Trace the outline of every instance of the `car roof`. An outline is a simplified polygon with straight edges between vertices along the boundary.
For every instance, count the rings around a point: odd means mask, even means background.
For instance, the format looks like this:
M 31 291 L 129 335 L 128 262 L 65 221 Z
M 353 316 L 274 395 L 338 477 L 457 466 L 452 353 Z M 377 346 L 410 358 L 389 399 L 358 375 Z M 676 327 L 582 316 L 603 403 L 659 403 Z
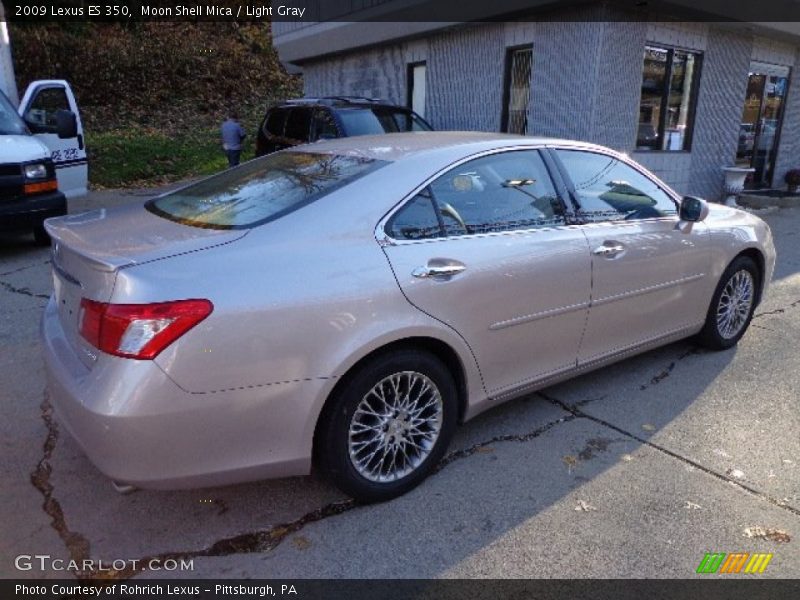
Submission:
M 607 148 L 586 142 L 545 137 L 466 131 L 426 131 L 422 132 L 395 133 L 337 138 L 294 147 L 293 150 L 360 156 L 385 161 L 396 161 L 409 157 L 424 154 L 452 151 L 467 155 L 500 148 L 523 147 L 538 147 L 552 145 L 599 149 L 608 152 Z
M 406 111 L 411 110 L 404 106 L 397 105 L 383 99 L 358 96 L 326 96 L 324 97 L 314 97 L 291 99 L 277 103 L 271 108 L 311 107 L 318 106 L 322 106 L 339 109 L 373 107 L 383 107 Z

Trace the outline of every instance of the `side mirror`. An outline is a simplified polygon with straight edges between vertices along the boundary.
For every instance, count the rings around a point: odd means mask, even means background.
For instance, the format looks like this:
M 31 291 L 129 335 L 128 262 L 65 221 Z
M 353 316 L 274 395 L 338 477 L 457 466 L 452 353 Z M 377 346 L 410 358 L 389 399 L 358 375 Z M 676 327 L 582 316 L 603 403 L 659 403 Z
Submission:
M 685 196 L 681 202 L 679 212 L 679 217 L 681 221 L 692 222 L 699 222 L 705 220 L 709 213 L 709 208 L 707 202 L 703 199 L 692 196 Z
M 76 114 L 71 111 L 62 109 L 56 112 L 56 133 L 60 139 L 76 138 L 78 134 Z

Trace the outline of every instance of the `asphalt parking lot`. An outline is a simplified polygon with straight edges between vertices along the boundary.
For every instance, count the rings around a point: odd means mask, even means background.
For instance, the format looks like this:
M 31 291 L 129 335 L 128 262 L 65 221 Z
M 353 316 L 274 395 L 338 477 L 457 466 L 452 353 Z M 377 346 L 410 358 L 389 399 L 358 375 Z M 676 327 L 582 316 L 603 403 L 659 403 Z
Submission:
M 193 570 L 118 573 L 122 577 L 403 578 L 452 577 L 692 577 L 705 552 L 766 552 L 775 554 L 761 577 L 800 578 L 800 400 L 800 207 L 764 214 L 775 235 L 779 259 L 772 287 L 741 344 L 730 352 L 708 353 L 687 342 L 676 343 L 498 407 L 462 427 L 440 470 L 412 493 L 382 505 L 356 506 L 316 476 L 193 491 L 118 494 L 51 417 L 37 338 L 39 318 L 51 289 L 47 249 L 35 248 L 27 235 L 0 237 L 0 403 L 2 414 L 0 577 L 64 577 L 64 571 L 15 569 L 15 556 L 45 554 L 53 558 L 101 560 L 171 558 L 192 562 Z M 147 191 L 133 194 L 95 193 L 70 209 L 143 201 Z

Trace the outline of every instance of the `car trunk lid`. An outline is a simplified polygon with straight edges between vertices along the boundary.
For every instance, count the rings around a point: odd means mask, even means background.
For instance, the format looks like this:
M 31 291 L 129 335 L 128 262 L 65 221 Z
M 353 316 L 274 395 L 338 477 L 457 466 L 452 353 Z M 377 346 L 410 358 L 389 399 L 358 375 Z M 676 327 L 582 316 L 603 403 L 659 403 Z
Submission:
M 230 243 L 246 235 L 248 230 L 220 230 L 192 227 L 162 218 L 148 211 L 139 203 L 114 209 L 101 209 L 46 221 L 45 226 L 52 239 L 51 253 L 55 301 L 58 307 L 59 319 L 67 337 L 82 362 L 89 368 L 94 364 L 98 351 L 79 334 L 80 305 L 82 298 L 103 302 L 109 301 L 113 292 L 117 274 L 120 269 L 191 252 L 203 250 Z

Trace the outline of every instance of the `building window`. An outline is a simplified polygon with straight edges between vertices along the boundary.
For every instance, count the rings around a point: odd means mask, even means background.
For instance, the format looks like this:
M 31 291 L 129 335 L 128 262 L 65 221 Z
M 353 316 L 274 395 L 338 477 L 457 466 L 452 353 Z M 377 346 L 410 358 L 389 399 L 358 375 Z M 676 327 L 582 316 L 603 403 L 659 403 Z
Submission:
M 504 96 L 504 110 L 502 126 L 502 130 L 509 133 L 526 134 L 528 129 L 528 111 L 529 107 L 532 63 L 532 47 L 509 49 L 506 58 L 506 70 Z
M 701 58 L 700 54 L 687 51 L 653 46 L 645 46 L 641 94 L 636 148 L 640 150 L 684 151 L 690 149 Z
M 426 80 L 426 62 L 413 63 L 408 65 L 407 84 L 407 105 L 415 112 L 419 115 L 424 118 L 425 114 Z

